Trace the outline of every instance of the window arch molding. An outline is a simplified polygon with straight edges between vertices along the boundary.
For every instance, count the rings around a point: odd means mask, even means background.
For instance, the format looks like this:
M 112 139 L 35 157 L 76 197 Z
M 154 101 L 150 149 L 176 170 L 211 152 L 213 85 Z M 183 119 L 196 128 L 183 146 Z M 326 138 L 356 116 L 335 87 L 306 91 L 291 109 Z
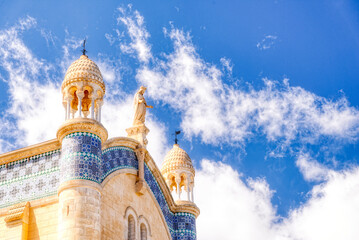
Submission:
M 146 230 L 146 240 L 150 240 L 151 238 L 151 229 L 149 224 L 146 218 L 142 215 L 140 217 L 139 215 L 138 222 L 138 229 L 140 230 L 138 235 L 138 239 L 142 240 L 141 237 L 141 225 L 143 224 L 145 226 Z
M 138 223 L 138 216 L 136 212 L 133 208 L 129 206 L 126 210 L 125 213 L 124 218 L 125 222 L 124 235 L 124 239 L 126 239 L 127 240 L 129 235 L 129 220 L 132 216 L 134 223 L 134 233 L 135 239 L 137 239 L 139 226 Z

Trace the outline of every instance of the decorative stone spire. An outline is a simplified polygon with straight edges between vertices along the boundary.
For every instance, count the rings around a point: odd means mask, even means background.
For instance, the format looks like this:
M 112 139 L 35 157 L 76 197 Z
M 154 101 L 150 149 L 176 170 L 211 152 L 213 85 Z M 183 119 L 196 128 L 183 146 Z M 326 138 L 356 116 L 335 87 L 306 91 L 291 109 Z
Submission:
M 79 59 L 73 62 L 67 70 L 61 89 L 63 97 L 63 104 L 65 108 L 65 120 L 74 119 L 72 118 L 79 117 L 90 118 L 95 120 L 101 122 L 101 108 L 103 99 L 105 92 L 105 85 L 100 71 L 97 65 L 85 55 L 82 55 Z
M 180 148 L 178 144 L 174 144 L 172 149 L 169 151 L 165 157 L 164 162 L 162 166 L 161 172 L 165 179 L 168 186 L 171 192 L 176 191 L 177 195 L 175 199 L 180 200 L 184 200 L 185 198 L 181 196 L 182 192 L 185 191 L 187 192 L 187 201 L 194 202 L 193 192 L 195 172 L 192 162 L 188 154 L 181 148 Z

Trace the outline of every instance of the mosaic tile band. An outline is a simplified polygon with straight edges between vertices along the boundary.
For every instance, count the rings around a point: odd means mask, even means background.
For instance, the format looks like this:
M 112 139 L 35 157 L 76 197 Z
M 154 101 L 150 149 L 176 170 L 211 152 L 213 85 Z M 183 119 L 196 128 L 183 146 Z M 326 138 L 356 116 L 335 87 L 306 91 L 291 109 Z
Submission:
M 60 163 L 60 181 L 61 183 L 68 180 L 75 179 L 84 179 L 93 181 L 99 183 L 101 182 L 102 172 L 102 160 L 101 141 L 99 137 L 91 133 L 79 132 L 68 134 L 63 140 L 62 143 L 62 151 Z
M 57 150 L 9 163 L 7 168 L 5 164 L 0 166 L 0 208 L 2 208 L 21 202 L 33 200 L 57 194 L 57 189 L 59 185 L 59 168 L 60 150 Z

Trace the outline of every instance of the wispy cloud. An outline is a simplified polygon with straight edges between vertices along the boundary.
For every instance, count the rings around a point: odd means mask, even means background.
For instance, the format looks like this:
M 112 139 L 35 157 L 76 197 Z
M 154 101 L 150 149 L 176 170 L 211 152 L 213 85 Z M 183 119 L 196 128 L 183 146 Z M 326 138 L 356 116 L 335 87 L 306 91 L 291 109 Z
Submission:
M 332 171 L 322 164 L 321 164 L 314 159 L 307 153 L 305 153 L 301 152 L 298 157 L 296 161 L 296 165 L 299 169 L 300 171 L 303 175 L 305 180 L 310 181 L 320 181 L 327 180 L 329 176 Z
M 45 39 L 47 46 L 48 47 L 50 46 L 50 42 L 54 47 L 55 45 L 55 38 L 51 30 L 47 30 L 42 28 L 41 30 L 40 28 L 40 33 L 43 38 Z
M 137 10 L 132 11 L 132 5 L 128 5 L 127 7 L 121 8 L 123 7 L 118 8 L 120 15 L 117 19 L 117 22 L 125 25 L 127 29 L 128 34 L 131 40 L 131 42 L 127 44 L 123 43 L 120 46 L 121 50 L 126 53 L 133 53 L 137 54 L 138 59 L 147 64 L 152 57 L 151 52 L 151 48 L 147 40 L 150 35 L 147 31 L 144 25 L 144 20 L 143 16 L 141 16 Z
M 278 38 L 277 36 L 273 35 L 266 35 L 261 41 L 257 43 L 256 47 L 260 50 L 265 50 L 269 49 L 274 46 L 275 43 Z

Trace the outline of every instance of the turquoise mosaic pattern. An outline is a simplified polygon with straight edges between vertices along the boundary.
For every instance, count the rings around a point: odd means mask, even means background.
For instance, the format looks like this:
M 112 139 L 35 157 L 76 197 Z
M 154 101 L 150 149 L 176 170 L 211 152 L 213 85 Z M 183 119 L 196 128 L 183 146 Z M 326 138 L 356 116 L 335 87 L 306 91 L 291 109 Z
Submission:
M 174 217 L 173 226 L 176 230 L 173 236 L 173 240 L 183 240 L 196 239 L 196 223 L 195 216 L 191 214 L 187 213 L 176 213 Z
M 63 140 L 62 145 L 62 151 L 60 165 L 60 170 L 61 174 L 60 178 L 60 182 L 62 182 L 73 179 L 84 179 L 89 180 L 100 183 L 102 175 L 102 160 L 101 141 L 99 137 L 91 133 L 79 132 L 68 134 Z
M 54 195 L 56 194 L 59 182 L 59 166 L 60 150 L 56 150 L 24 159 L 9 163 L 7 168 L 5 164 L 0 166 L 0 209 L 20 202 L 28 201 Z

